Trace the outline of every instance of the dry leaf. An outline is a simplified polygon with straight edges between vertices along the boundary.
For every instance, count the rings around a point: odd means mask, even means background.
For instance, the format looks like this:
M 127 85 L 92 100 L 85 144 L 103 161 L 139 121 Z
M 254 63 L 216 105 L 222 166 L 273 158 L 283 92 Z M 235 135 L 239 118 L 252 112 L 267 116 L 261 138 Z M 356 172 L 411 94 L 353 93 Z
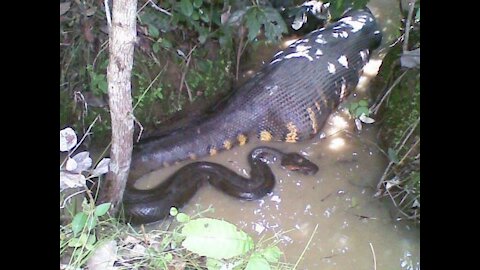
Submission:
M 70 8 L 71 6 L 71 2 L 62 2 L 64 3 L 60 3 L 60 16 L 64 15 Z
M 67 151 L 71 150 L 77 143 L 77 137 L 74 130 L 72 128 L 68 127 L 60 131 L 60 151 L 64 152 Z
M 86 178 L 81 174 L 73 174 L 68 172 L 62 171 L 60 171 L 60 190 L 63 190 L 69 188 L 83 187 L 84 186 L 86 182 Z

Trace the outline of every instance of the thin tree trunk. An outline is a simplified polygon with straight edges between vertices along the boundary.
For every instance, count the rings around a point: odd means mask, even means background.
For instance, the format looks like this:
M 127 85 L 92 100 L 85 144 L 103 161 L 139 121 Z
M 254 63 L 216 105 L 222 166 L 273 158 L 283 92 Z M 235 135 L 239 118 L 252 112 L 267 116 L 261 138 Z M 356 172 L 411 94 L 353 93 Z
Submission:
M 111 117 L 112 133 L 112 139 L 110 171 L 107 174 L 104 185 L 101 190 L 99 201 L 104 202 L 112 202 L 114 207 L 111 213 L 115 214 L 118 204 L 122 201 L 123 194 L 129 171 L 131 156 L 133 145 L 133 130 L 134 126 L 133 122 L 131 88 L 131 72 L 133 64 L 133 59 L 134 47 L 136 39 L 136 22 L 137 0 L 114 0 L 112 10 L 112 24 L 110 28 L 109 44 L 110 56 L 107 72 L 109 103 Z

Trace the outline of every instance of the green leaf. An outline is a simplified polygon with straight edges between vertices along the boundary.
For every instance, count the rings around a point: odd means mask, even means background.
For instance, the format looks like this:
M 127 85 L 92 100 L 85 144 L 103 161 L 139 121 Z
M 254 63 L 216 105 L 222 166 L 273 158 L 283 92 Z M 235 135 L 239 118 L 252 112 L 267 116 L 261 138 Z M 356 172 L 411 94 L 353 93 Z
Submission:
M 353 114 L 354 110 L 360 105 L 356 102 L 352 102 L 349 107 L 350 107 L 350 110 Z
M 246 23 L 248 30 L 248 39 L 249 41 L 253 41 L 256 37 L 257 36 L 260 29 L 261 25 L 257 18 L 258 8 L 253 7 L 255 8 L 250 8 L 247 12 L 245 16 Z
M 97 223 L 97 218 L 92 216 L 87 220 L 86 225 L 88 231 L 89 231 L 94 229 Z
M 167 48 L 167 49 L 172 47 L 172 42 L 171 44 L 170 40 L 164 38 L 160 40 L 160 45 L 165 48 Z
M 204 33 L 205 34 L 200 34 L 198 38 L 199 42 L 202 44 L 204 44 L 208 36 L 208 34 Z
M 197 11 L 195 10 L 194 10 L 191 16 L 191 20 L 192 19 L 196 21 L 200 19 L 200 17 Z
M 153 91 L 155 97 L 161 100 L 162 100 L 164 96 L 163 97 L 163 92 L 162 87 L 158 87 L 160 88 L 156 88 L 155 91 Z
M 257 253 L 254 253 L 250 258 L 245 269 L 246 270 L 270 270 L 271 268 L 267 260 Z
M 87 247 L 88 249 L 88 245 L 89 246 L 93 247 L 94 243 L 95 245 L 96 239 L 95 235 L 91 234 L 90 234 L 87 239 L 85 244 Z
M 158 38 L 160 34 L 159 29 L 153 25 L 152 24 L 148 24 L 148 29 L 149 35 L 153 37 L 154 38 Z
M 210 18 L 208 14 L 209 13 L 202 13 L 200 17 L 202 21 L 206 22 L 204 23 L 208 23 L 210 22 Z
M 193 2 L 193 6 L 196 8 L 200 8 L 202 5 L 203 1 L 201 0 L 194 0 Z
M 261 16 L 264 18 L 263 22 L 261 21 L 265 26 L 265 34 L 268 40 L 273 41 L 279 40 L 282 36 L 282 33 L 286 33 L 287 31 L 287 27 L 283 19 L 280 14 L 276 9 L 269 7 L 264 7 L 263 12 L 264 16 Z
M 153 52 L 157 54 L 159 52 L 160 48 L 160 46 L 158 42 L 154 43 L 152 46 Z
M 190 219 L 190 217 L 184 213 L 178 213 L 176 216 L 176 220 L 181 223 L 185 223 L 189 221 Z
M 84 212 L 80 212 L 76 214 L 72 221 L 72 230 L 74 234 L 75 235 L 83 229 L 87 221 L 88 217 Z
M 108 84 L 106 80 L 107 79 L 98 81 L 98 87 L 100 91 L 104 94 L 107 94 L 108 92 Z
M 182 244 L 189 251 L 194 252 L 202 256 L 211 257 L 215 259 L 225 259 L 244 254 L 253 248 L 254 244 L 252 238 L 242 231 L 238 230 L 236 226 L 226 221 L 207 218 L 199 218 L 186 223 L 182 229 L 181 234 L 186 237 Z
M 110 208 L 111 204 L 112 203 L 104 203 L 97 206 L 96 206 L 94 214 L 98 217 L 105 215 Z
M 388 156 L 391 162 L 392 162 L 396 164 L 400 161 L 399 160 L 397 154 L 395 150 L 391 148 L 388 148 Z
M 260 252 L 263 257 L 269 262 L 273 263 L 278 262 L 278 261 L 283 253 L 282 252 L 277 246 L 271 246 L 273 247 L 269 247 Z
M 207 256 L 206 265 L 208 270 L 220 270 L 221 268 L 221 267 L 225 264 L 220 261 L 219 260 L 208 257 Z
M 73 248 L 77 247 L 81 247 L 82 245 L 82 244 L 79 238 L 72 238 L 68 243 L 68 247 L 73 247 Z
M 170 212 L 169 212 L 171 216 L 176 216 L 179 212 L 177 208 L 173 207 L 171 207 L 170 210 Z
M 355 117 L 358 117 L 363 114 L 362 113 L 366 115 L 367 117 L 369 114 L 369 110 L 368 108 L 363 106 L 358 106 L 360 107 L 356 108 L 355 113 Z
M 367 101 L 362 99 L 363 100 L 361 100 L 358 102 L 359 106 L 367 107 L 368 106 L 368 102 Z
M 181 10 L 184 15 L 188 17 L 190 17 L 192 15 L 193 11 L 193 7 L 191 2 L 189 1 L 191 0 L 181 0 L 180 5 Z

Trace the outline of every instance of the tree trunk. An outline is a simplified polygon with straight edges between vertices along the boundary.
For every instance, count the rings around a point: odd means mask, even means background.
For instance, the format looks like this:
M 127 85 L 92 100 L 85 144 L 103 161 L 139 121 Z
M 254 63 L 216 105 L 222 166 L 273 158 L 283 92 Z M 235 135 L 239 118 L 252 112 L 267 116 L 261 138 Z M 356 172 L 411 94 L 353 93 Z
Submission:
M 110 54 L 107 72 L 109 103 L 111 117 L 112 133 L 112 140 L 110 170 L 107 174 L 104 184 L 101 190 L 99 201 L 104 202 L 111 202 L 114 207 L 111 213 L 115 214 L 118 206 L 122 199 L 125 186 L 129 172 L 133 142 L 133 122 L 131 88 L 131 72 L 133 64 L 133 59 L 134 47 L 136 39 L 136 22 L 137 0 L 114 0 L 112 10 L 112 23 L 109 33 L 109 48 Z

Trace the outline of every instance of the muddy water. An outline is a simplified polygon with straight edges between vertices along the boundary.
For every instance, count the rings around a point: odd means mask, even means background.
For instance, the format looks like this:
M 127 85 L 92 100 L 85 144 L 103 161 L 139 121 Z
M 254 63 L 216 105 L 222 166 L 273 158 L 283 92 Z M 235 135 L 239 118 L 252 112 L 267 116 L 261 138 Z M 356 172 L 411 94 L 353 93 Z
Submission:
M 267 144 L 288 152 L 292 151 L 302 153 L 319 166 L 319 172 L 313 176 L 305 176 L 286 171 L 274 165 L 273 169 L 278 181 L 273 193 L 258 201 L 247 202 L 235 199 L 221 193 L 208 185 L 202 188 L 183 211 L 190 214 L 210 206 L 215 209 L 215 213 L 208 213 L 207 216 L 226 220 L 237 225 L 256 239 L 273 237 L 278 241 L 287 262 L 296 262 L 313 234 L 313 237 L 297 269 L 373 269 L 375 260 L 377 269 L 419 269 L 419 230 L 404 224 L 395 222 L 387 205 L 373 198 L 374 188 L 385 167 L 385 158 L 373 143 L 375 132 L 373 127 L 363 129 L 359 134 L 353 129 L 351 121 L 341 111 L 334 114 L 325 128 L 326 137 L 298 144 L 272 143 Z M 251 140 L 247 145 L 204 159 L 224 165 L 248 177 L 248 166 L 245 158 L 253 147 L 266 143 Z M 145 188 L 152 185 L 176 168 L 154 172 L 143 184 Z
M 296 144 L 280 143 L 266 143 L 251 139 L 247 145 L 203 159 L 222 164 L 246 176 L 249 169 L 245 158 L 250 150 L 259 145 L 270 145 L 285 151 L 301 152 L 321 168 L 315 176 L 305 176 L 286 171 L 274 165 L 273 169 L 278 181 L 273 193 L 258 201 L 247 202 L 232 198 L 207 185 L 182 210 L 189 214 L 211 206 L 216 210 L 206 216 L 227 220 L 235 224 L 258 240 L 273 237 L 285 255 L 284 261 L 294 263 L 302 256 L 297 269 L 420 269 L 419 229 L 409 224 L 395 221 L 395 217 L 388 203 L 374 198 L 375 188 L 385 168 L 386 159 L 375 144 L 376 127 L 374 125 L 364 126 L 361 132 L 356 130 L 352 121 L 341 106 L 339 110 L 333 114 L 323 130 L 323 134 L 310 141 Z M 391 11 L 397 9 L 396 1 L 388 1 L 372 0 L 371 8 L 387 33 L 396 27 L 391 25 L 398 21 L 397 14 Z M 378 52 L 366 70 L 366 77 L 361 80 L 359 91 L 351 96 L 349 100 L 357 100 L 366 93 L 369 79 L 374 76 L 381 62 Z M 179 167 L 170 167 L 153 173 L 138 184 L 147 188 L 154 185 Z M 258 58 L 268 60 L 273 52 L 264 52 Z M 385 48 L 390 40 L 383 43 Z

